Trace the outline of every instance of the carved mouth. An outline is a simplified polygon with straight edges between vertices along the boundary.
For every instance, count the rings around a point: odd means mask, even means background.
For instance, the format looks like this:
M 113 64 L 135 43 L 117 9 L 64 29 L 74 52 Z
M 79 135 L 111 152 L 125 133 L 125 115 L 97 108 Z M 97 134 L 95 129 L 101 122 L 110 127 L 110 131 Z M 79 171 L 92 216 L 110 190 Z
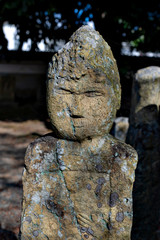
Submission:
M 83 116 L 79 115 L 72 115 L 71 113 L 70 117 L 75 119 L 84 118 Z

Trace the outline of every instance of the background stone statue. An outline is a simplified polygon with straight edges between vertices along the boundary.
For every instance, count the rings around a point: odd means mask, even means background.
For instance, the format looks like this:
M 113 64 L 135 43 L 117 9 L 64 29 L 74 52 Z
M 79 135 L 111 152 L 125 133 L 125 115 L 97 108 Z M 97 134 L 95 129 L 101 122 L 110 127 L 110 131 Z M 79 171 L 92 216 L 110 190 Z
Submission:
M 133 221 L 132 238 L 140 240 L 155 240 L 160 239 L 160 195 L 159 191 L 160 187 L 160 120 L 159 116 L 160 96 L 160 67 L 152 66 L 146 68 L 138 70 L 136 74 L 133 82 L 131 111 L 130 118 L 130 125 L 129 130 L 127 136 L 127 143 L 131 144 L 137 151 L 139 160 L 136 171 L 136 175 L 133 193 L 133 206 L 134 214 Z
M 99 34 L 98 32 L 87 26 L 83 26 L 74 33 L 69 41 L 57 54 L 53 56 L 53 61 L 50 65 L 47 85 L 48 105 L 48 110 L 52 125 L 54 130 L 53 134 L 43 137 L 30 144 L 27 150 L 25 158 L 25 167 L 23 177 L 24 194 L 23 195 L 23 206 L 21 230 L 21 239 L 60 239 L 66 240 L 97 239 L 101 240 L 111 239 L 113 240 L 130 239 L 130 235 L 132 222 L 132 188 L 134 180 L 134 173 L 137 162 L 137 155 L 134 149 L 128 145 L 112 137 L 109 133 L 117 111 L 120 105 L 120 84 L 118 71 L 116 63 L 109 46 Z

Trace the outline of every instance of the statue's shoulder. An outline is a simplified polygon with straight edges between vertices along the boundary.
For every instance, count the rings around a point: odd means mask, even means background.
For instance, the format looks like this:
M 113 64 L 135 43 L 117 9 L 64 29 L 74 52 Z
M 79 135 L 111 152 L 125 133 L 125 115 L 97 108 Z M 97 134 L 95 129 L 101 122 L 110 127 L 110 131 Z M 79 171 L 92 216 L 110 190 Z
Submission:
M 136 168 L 138 159 L 138 155 L 136 151 L 133 147 L 128 144 L 117 139 L 112 136 L 109 136 L 108 139 L 108 143 L 110 146 L 110 150 L 112 154 L 113 157 L 114 155 L 115 161 L 116 161 L 120 160 L 124 162 L 127 162 L 127 165 L 130 164 L 132 165 L 134 169 Z
M 50 133 L 48 134 L 47 134 L 34 140 L 34 141 L 29 144 L 28 149 L 32 149 L 32 150 L 39 147 L 39 148 L 44 147 L 46 147 L 52 145 L 52 147 L 56 146 L 56 141 L 57 143 L 58 139 L 54 137 L 55 136 L 51 133 Z
M 51 167 L 55 167 L 56 169 L 56 145 L 58 140 L 51 134 L 48 134 L 38 138 L 32 142 L 31 142 L 27 148 L 25 156 L 25 166 L 28 171 L 39 171 L 42 169 L 48 169 L 48 171 Z
M 48 152 L 52 151 L 50 150 L 55 151 L 53 150 L 57 148 L 56 147 L 57 139 L 51 134 L 53 133 L 50 133 L 36 139 L 32 142 L 31 142 L 27 148 L 26 153 L 26 155 L 32 155 L 32 156 L 36 154 L 40 154 Z

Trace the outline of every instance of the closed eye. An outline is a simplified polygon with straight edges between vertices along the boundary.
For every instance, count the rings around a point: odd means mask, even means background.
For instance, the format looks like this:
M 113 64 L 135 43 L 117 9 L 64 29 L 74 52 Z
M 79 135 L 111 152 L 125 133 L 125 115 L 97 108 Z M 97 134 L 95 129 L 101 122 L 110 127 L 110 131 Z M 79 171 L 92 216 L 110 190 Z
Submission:
M 61 88 L 57 88 L 59 89 L 55 89 L 56 93 L 61 94 L 73 94 L 73 92 L 67 89 Z

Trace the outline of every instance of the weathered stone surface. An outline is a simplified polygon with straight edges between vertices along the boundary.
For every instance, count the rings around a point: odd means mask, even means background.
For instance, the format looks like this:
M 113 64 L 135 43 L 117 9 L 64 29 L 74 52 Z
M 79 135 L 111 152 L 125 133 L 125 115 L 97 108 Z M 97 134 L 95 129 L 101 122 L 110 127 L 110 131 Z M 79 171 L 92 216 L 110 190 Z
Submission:
M 153 109 L 153 113 L 149 110 L 151 114 L 148 114 L 148 106 L 153 105 L 159 106 L 160 104 L 160 75 L 160 67 L 152 66 L 140 70 L 135 74 L 135 78 L 133 82 L 132 95 L 132 103 L 130 121 L 130 125 L 135 124 L 141 123 L 142 121 L 146 123 L 151 121 L 155 118 L 154 111 Z
M 110 48 L 98 32 L 87 26 L 85 26 L 76 31 L 72 36 L 70 40 L 63 49 L 53 56 L 53 62 L 50 66 L 49 70 L 48 93 L 48 111 L 53 125 L 59 136 L 63 138 L 75 140 L 81 140 L 87 137 L 91 137 L 96 135 L 100 136 L 108 132 L 112 125 L 112 121 L 120 104 L 120 94 L 119 75 L 115 59 L 114 59 Z M 82 123 L 90 127 L 81 128 Z M 55 102 L 61 103 L 56 105 Z M 111 103 L 111 95 L 113 99 Z
M 48 108 L 51 120 L 54 130 L 52 134 L 43 137 L 30 144 L 27 150 L 25 158 L 25 167 L 23 177 L 23 206 L 21 230 L 21 239 L 47 239 L 54 240 L 58 239 L 67 240 L 97 239 L 102 240 L 109 239 L 115 240 L 130 239 L 130 235 L 132 222 L 132 187 L 134 180 L 134 172 L 137 162 L 137 155 L 134 149 L 128 145 L 117 140 L 108 133 L 114 120 L 115 115 L 120 103 L 120 88 L 119 77 L 117 67 L 109 46 L 97 32 L 87 26 L 83 26 L 73 34 L 69 43 L 55 56 L 49 70 L 48 89 Z
M 130 239 L 130 234 L 132 219 L 132 184 L 134 180 L 134 169 L 136 165 L 136 155 L 134 150 L 130 147 L 109 136 L 84 141 L 80 143 L 72 141 L 55 139 L 53 136 L 47 136 L 36 141 L 29 146 L 25 158 L 26 168 L 23 175 L 24 194 L 22 222 L 22 239 L 31 239 L 37 234 L 37 239 L 74 239 L 85 239 L 85 235 L 99 239 L 126 239 Z M 86 229 L 83 234 L 84 228 Z
M 132 235 L 133 239 L 144 240 L 153 240 L 157 239 L 157 232 L 159 228 L 159 224 L 160 216 L 159 212 L 160 200 L 160 196 L 159 192 L 160 186 L 160 178 L 159 174 L 160 164 L 160 125 L 159 116 L 160 94 L 160 67 L 148 67 L 138 71 L 135 76 L 133 84 L 132 101 L 132 106 L 130 120 L 130 125 L 129 130 L 127 136 L 127 143 L 131 144 L 137 151 L 139 160 L 136 172 L 136 179 L 134 187 L 133 196 L 133 201 L 134 213 Z

